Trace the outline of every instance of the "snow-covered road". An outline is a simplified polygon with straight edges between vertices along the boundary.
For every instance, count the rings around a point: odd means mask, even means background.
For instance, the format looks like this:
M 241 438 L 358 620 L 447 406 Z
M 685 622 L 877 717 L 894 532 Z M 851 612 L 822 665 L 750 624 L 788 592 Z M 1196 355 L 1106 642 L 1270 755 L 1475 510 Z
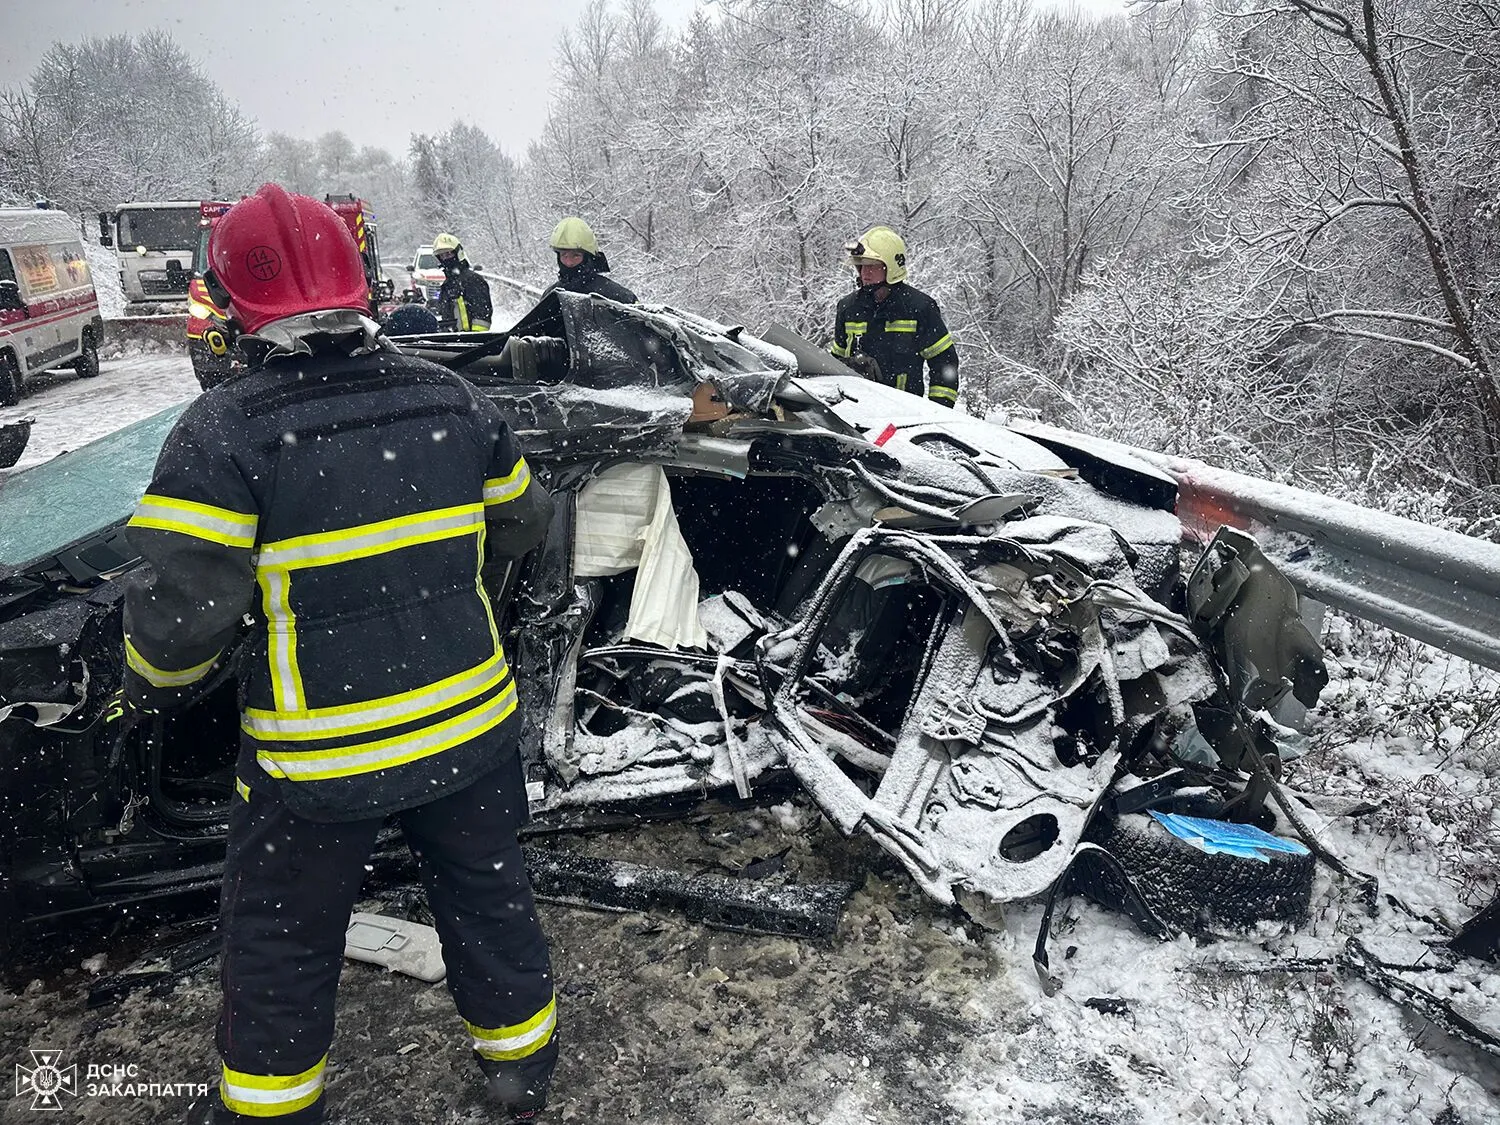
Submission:
M 15 469 L 20 470 L 47 460 L 64 451 L 78 448 L 127 424 L 200 393 L 186 354 L 178 355 L 138 355 L 101 362 L 101 375 L 92 380 L 80 379 L 70 371 L 50 371 L 27 380 L 27 393 L 18 405 L 0 409 L 0 423 L 31 417 L 34 421 L 30 443 Z

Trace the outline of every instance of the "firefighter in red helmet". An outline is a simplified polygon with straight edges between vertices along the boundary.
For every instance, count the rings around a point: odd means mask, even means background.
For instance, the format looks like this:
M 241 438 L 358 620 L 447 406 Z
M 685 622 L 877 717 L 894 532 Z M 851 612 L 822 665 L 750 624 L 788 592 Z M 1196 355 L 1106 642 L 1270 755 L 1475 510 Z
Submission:
M 516 835 L 528 812 L 516 741 L 516 690 L 496 628 L 492 581 L 504 559 L 522 556 L 542 538 L 552 505 L 494 405 L 452 372 L 394 351 L 368 317 L 367 283 L 355 244 L 342 220 L 324 204 L 268 184 L 225 214 L 210 236 L 208 280 L 237 324 L 250 370 L 194 400 L 171 431 L 128 532 L 152 574 L 126 596 L 126 702 L 135 710 L 180 707 L 234 659 L 240 680 L 241 736 L 221 903 L 223 997 L 217 1037 L 223 1068 L 218 1094 L 200 1120 L 301 1125 L 324 1118 L 324 1081 L 347 925 L 377 833 L 391 816 L 400 824 L 425 880 L 458 1014 L 503 1120 L 528 1121 L 543 1107 L 557 1053 L 555 996 L 549 960 Z

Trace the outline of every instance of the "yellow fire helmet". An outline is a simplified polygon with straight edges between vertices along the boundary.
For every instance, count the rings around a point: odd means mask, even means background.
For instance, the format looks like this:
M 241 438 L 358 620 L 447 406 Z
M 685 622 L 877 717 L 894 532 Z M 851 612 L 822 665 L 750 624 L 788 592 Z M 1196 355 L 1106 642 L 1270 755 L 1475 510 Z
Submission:
M 453 253 L 459 262 L 468 263 L 468 258 L 458 238 L 450 233 L 444 232 L 435 236 L 432 242 L 433 252 L 441 260 L 446 253 Z
M 554 228 L 550 236 L 549 245 L 554 251 L 573 250 L 596 256 L 599 255 L 599 247 L 595 234 L 587 222 L 580 218 L 571 216 L 562 219 Z
M 877 226 L 869 229 L 856 241 L 845 245 L 852 265 L 880 263 L 885 265 L 887 283 L 894 284 L 906 279 L 906 246 L 900 235 L 889 226 Z

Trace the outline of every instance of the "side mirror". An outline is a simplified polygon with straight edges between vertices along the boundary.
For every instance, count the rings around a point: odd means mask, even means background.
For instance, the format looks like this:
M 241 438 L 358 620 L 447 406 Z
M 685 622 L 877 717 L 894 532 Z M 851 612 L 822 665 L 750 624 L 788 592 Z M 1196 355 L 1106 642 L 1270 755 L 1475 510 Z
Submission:
M 18 283 L 14 280 L 0 280 L 0 311 L 26 311 L 26 305 L 21 296 Z
M 109 248 L 113 247 L 114 241 L 110 231 L 110 217 L 108 213 L 100 212 L 97 216 L 99 231 L 99 244 L 104 247 Z

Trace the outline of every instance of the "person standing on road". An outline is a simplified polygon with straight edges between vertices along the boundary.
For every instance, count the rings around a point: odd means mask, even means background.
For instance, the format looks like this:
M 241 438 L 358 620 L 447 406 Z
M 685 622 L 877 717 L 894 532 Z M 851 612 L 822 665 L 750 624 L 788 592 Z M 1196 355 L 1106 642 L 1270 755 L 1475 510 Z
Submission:
M 923 363 L 928 367 L 926 398 L 951 408 L 956 404 L 958 389 L 958 351 L 935 299 L 906 283 L 906 246 L 900 235 L 889 227 L 876 226 L 846 248 L 857 278 L 857 290 L 837 302 L 832 353 L 868 378 L 917 395 L 924 394 Z
M 465 332 L 472 331 L 488 331 L 492 320 L 493 306 L 488 282 L 473 270 L 459 240 L 450 233 L 440 233 L 433 239 L 433 249 L 445 276 L 437 301 L 440 327 L 445 330 Z
M 629 304 L 638 303 L 636 293 L 604 275 L 611 267 L 600 249 L 595 235 L 590 226 L 580 217 L 565 217 L 555 227 L 548 242 L 558 261 L 558 278 L 542 295 L 543 299 L 557 289 L 582 294 L 596 294 L 617 302 Z
M 381 826 L 394 816 L 419 866 L 442 945 L 449 989 L 502 1120 L 529 1121 L 543 1108 L 557 1055 L 555 983 L 516 834 L 528 814 L 517 744 L 516 688 L 497 630 L 493 597 L 499 573 L 541 541 L 552 506 L 495 406 L 454 373 L 395 351 L 368 317 L 367 287 L 356 246 L 342 220 L 324 204 L 269 183 L 225 213 L 210 237 L 208 282 L 237 325 L 251 362 L 246 374 L 195 399 L 170 432 L 127 534 L 151 568 L 125 599 L 123 717 L 182 706 L 233 662 L 240 678 L 241 734 L 221 901 L 223 997 L 216 1039 L 223 1065 L 218 1097 L 191 1121 L 302 1125 L 323 1120 L 325 1075 L 347 924 Z

